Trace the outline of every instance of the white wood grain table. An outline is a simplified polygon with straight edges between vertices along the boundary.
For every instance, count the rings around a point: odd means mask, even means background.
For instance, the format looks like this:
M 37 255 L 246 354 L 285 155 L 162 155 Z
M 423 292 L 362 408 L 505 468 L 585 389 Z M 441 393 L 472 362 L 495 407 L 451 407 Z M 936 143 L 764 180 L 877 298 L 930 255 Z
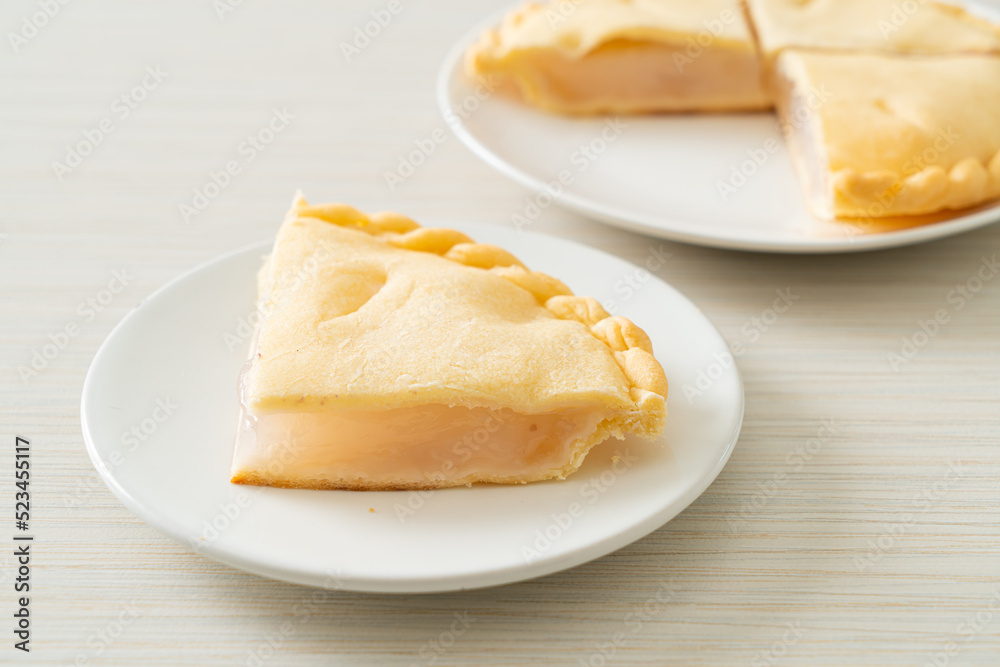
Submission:
M 0 562 L 0 662 L 63 665 L 457 665 L 1000 665 L 1000 278 L 983 264 L 998 255 L 1000 225 L 924 246 L 877 253 L 819 257 L 741 254 L 668 243 L 612 229 L 552 207 L 543 211 L 534 229 L 576 239 L 640 263 L 653 248 L 671 254 L 658 274 L 694 299 L 740 353 L 748 403 L 743 434 L 732 460 L 709 491 L 674 521 L 629 548 L 571 571 L 497 589 L 429 596 L 385 596 L 323 592 L 258 578 L 195 555 L 131 515 L 100 482 L 83 449 L 78 404 L 86 368 L 103 338 L 126 312 L 173 276 L 228 250 L 272 236 L 296 187 L 315 200 L 345 200 L 365 209 L 394 209 L 437 224 L 472 220 L 506 226 L 530 196 L 459 146 L 437 114 L 433 90 L 438 64 L 464 31 L 501 3 L 436 0 L 346 2 L 189 0 L 153 4 L 119 0 L 8 0 L 0 15 L 0 298 L 2 525 L 13 533 L 13 439 L 27 436 L 33 447 L 32 653 L 13 650 L 16 561 L 6 548 Z M 391 191 L 384 178 L 416 144 L 440 131 L 445 137 L 411 177 Z M 187 221 L 180 208 L 233 160 L 240 173 Z M 259 150 L 242 143 L 269 123 L 276 111 L 294 116 Z M 392 18 L 356 53 L 344 53 L 374 13 Z M 49 344 L 62 348 L 30 378 L 17 372 Z M 790 290 L 798 300 L 776 319 L 768 311 L 778 290 Z M 72 168 L 66 148 L 90 137 L 95 146 Z M 939 310 L 947 317 L 931 337 L 920 330 Z

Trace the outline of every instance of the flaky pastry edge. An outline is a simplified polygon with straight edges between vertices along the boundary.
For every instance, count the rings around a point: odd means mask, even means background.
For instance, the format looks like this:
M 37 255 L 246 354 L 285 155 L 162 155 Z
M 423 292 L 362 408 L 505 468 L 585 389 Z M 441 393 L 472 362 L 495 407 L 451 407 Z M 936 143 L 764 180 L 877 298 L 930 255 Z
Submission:
M 945 209 L 962 210 L 1000 197 L 1000 150 L 987 163 L 973 157 L 965 158 L 948 169 L 938 165 L 929 166 L 910 174 L 885 170 L 860 173 L 850 168 L 841 169 L 831 173 L 834 195 L 834 210 L 839 215 L 854 215 L 878 217 L 888 214 L 902 215 L 927 213 Z

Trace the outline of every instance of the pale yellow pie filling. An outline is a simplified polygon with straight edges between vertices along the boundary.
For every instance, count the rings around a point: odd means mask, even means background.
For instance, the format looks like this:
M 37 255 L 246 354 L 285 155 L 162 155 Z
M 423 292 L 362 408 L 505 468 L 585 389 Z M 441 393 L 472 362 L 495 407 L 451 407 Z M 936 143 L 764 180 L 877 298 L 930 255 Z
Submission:
M 261 414 L 245 411 L 241 421 L 234 460 L 234 482 L 305 488 L 419 488 L 457 485 L 473 480 L 507 483 L 546 478 L 561 470 L 604 420 L 606 411 L 595 407 L 570 407 L 544 414 L 524 415 L 508 409 L 469 408 L 460 406 L 428 405 L 390 410 L 348 410 L 316 413 L 272 412 Z
M 494 63 L 483 57 L 470 66 L 483 74 L 492 73 L 508 83 L 514 83 L 522 96 L 537 106 L 558 112 L 587 114 L 605 112 L 635 113 L 646 112 L 721 111 L 739 109 L 765 109 L 771 106 L 770 100 L 763 90 L 759 60 L 753 50 L 713 46 L 690 55 L 690 47 L 678 44 L 617 39 L 601 45 L 581 57 L 554 49 L 531 49 L 510 54 L 500 62 Z

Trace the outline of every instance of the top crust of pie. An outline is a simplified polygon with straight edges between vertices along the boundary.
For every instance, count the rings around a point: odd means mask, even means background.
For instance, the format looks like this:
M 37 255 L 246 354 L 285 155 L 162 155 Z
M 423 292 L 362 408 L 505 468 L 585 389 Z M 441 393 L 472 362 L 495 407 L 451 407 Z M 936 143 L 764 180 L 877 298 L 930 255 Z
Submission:
M 909 215 L 971 206 L 1000 196 L 1000 58 L 986 55 L 946 56 L 929 58 L 888 55 L 830 54 L 788 51 L 778 60 L 781 75 L 802 90 L 825 88 L 831 96 L 811 113 L 813 139 L 822 143 L 832 180 L 835 213 L 842 215 L 873 215 L 880 206 L 889 214 Z
M 514 51 L 556 48 L 573 57 L 580 57 L 606 43 L 617 40 L 687 44 L 687 40 L 703 33 L 710 37 L 713 45 L 752 52 L 755 48 L 750 30 L 746 24 L 737 0 L 586 0 L 581 2 L 547 3 L 530 2 L 506 16 L 498 28 L 487 32 L 477 46 L 470 53 L 470 59 L 483 58 L 502 59 Z
M 764 54 L 770 59 L 786 48 L 888 52 L 916 54 L 1000 53 L 1000 29 L 956 6 L 922 0 L 906 3 L 894 0 L 745 0 Z
M 456 230 L 423 227 L 395 213 L 366 214 L 343 204 L 310 206 L 300 195 L 279 231 L 273 253 L 260 273 L 260 311 L 265 315 L 244 389 L 250 409 L 308 412 L 350 408 L 388 409 L 430 404 L 511 409 L 530 415 L 572 406 L 599 406 L 636 414 L 642 435 L 659 433 L 665 420 L 666 379 L 645 333 L 625 317 L 610 317 L 594 299 L 575 296 L 557 279 L 526 269 L 517 259 L 498 247 L 476 243 Z

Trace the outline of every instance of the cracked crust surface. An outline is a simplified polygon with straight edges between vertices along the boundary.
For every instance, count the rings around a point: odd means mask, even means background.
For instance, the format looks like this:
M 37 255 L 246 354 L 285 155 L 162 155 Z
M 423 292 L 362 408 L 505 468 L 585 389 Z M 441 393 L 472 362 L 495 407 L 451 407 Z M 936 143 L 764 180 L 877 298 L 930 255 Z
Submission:
M 256 355 L 246 379 L 246 394 L 254 410 L 321 411 L 334 408 L 387 409 L 432 403 L 468 407 L 509 408 L 528 415 L 571 406 L 600 406 L 631 415 L 628 430 L 648 437 L 658 434 L 664 425 L 667 382 L 646 334 L 628 319 L 610 316 L 593 298 L 575 296 L 556 278 L 529 270 L 502 248 L 476 243 L 458 231 L 423 227 L 396 213 L 365 214 L 344 204 L 310 205 L 299 195 L 278 234 L 275 249 L 261 273 L 261 311 L 268 314 L 259 332 Z

